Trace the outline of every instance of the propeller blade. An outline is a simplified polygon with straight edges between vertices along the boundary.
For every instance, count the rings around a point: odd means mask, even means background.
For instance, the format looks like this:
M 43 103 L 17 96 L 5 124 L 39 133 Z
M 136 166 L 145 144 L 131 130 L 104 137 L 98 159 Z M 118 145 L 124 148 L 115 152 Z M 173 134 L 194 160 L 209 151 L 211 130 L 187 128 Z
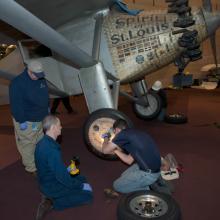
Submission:
M 211 0 L 202 0 L 203 6 L 204 9 L 209 12 L 212 12 L 212 5 Z

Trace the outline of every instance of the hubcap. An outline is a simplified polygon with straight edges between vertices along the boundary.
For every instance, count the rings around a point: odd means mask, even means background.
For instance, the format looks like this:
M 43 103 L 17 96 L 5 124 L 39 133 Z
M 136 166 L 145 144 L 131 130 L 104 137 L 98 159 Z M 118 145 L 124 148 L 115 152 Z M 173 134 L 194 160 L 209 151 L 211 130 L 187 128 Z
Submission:
M 141 106 L 143 105 L 136 104 L 136 108 L 139 113 L 145 116 L 152 115 L 157 109 L 158 108 L 158 104 L 156 98 L 153 97 L 155 96 L 153 96 L 149 94 L 148 93 L 147 97 L 149 105 L 147 106 Z
M 104 118 L 99 118 L 94 121 L 89 128 L 88 135 L 90 142 L 95 149 L 101 152 L 102 150 L 103 139 L 102 136 L 103 134 L 109 132 L 109 129 L 112 128 L 113 124 L 115 121 L 114 119 L 108 118 L 102 117 Z M 113 136 L 113 134 L 111 138 L 112 140 Z
M 134 213 L 139 216 L 147 218 L 154 218 L 162 216 L 168 211 L 168 206 L 166 202 L 162 199 L 159 197 L 152 195 L 142 195 L 134 198 L 130 201 L 130 208 L 132 211 Z

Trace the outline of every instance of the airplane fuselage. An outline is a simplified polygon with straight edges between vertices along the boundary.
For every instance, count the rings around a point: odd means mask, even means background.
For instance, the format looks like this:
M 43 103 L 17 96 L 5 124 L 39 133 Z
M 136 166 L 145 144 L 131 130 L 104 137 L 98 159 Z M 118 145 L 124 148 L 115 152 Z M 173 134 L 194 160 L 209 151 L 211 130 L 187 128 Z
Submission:
M 175 14 L 167 14 L 164 12 L 159 11 L 153 12 L 145 11 L 136 16 L 132 16 L 114 12 L 105 17 L 104 24 L 105 35 L 107 39 L 108 45 L 112 58 L 112 62 L 116 72 L 116 76 L 120 79 L 122 83 L 128 83 L 142 78 L 146 75 L 151 73 L 173 62 L 183 49 L 178 44 L 178 40 L 182 33 L 178 34 L 173 34 L 173 32 L 180 29 L 173 26 L 173 22 L 178 18 Z M 195 24 L 188 29 L 196 29 L 198 32 L 198 42 L 203 41 L 208 35 L 202 10 L 199 10 L 194 13 Z

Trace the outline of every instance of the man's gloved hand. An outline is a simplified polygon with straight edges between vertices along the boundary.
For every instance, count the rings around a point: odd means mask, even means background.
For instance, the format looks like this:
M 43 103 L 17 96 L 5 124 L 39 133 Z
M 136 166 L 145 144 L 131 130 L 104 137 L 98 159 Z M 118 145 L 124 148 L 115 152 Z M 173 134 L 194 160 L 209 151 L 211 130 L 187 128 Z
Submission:
M 108 132 L 103 134 L 102 135 L 101 137 L 104 139 L 106 138 L 110 139 L 111 137 L 111 136 L 110 132 Z
M 72 169 L 70 165 L 67 167 L 67 171 L 70 173 Z
M 91 184 L 86 183 L 83 183 L 83 190 L 87 191 L 91 191 L 92 193 L 92 189 L 90 185 Z
M 21 123 L 19 124 L 20 128 L 20 130 L 26 130 L 28 127 L 28 123 L 26 122 Z

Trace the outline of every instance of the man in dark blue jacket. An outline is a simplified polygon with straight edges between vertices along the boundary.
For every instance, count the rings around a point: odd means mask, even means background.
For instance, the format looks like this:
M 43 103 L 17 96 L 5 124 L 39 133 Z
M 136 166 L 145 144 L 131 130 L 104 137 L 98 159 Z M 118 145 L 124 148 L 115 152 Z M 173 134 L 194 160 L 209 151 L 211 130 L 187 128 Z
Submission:
M 18 150 L 21 155 L 23 164 L 25 166 L 25 170 L 31 173 L 35 174 L 36 169 L 34 161 L 34 152 L 36 145 L 37 141 L 43 136 L 42 123 L 43 118 L 48 115 L 49 101 L 48 89 L 44 75 L 42 64 L 38 61 L 30 61 L 24 71 L 13 80 L 10 85 L 9 90 L 10 105 L 13 118 L 14 127 L 15 131 L 16 142 Z
M 38 220 L 52 207 L 57 210 L 61 210 L 67 208 L 81 205 L 86 204 L 91 202 L 93 198 L 91 186 L 87 182 L 86 178 L 82 175 L 72 176 L 71 178 L 70 172 L 70 167 L 67 168 L 64 164 L 61 157 L 61 152 L 60 145 L 56 141 L 57 137 L 61 134 L 61 128 L 60 120 L 56 116 L 50 115 L 43 120 L 43 130 L 45 131 L 45 135 L 37 144 L 35 152 L 35 161 L 38 172 L 37 173 L 40 189 L 40 191 L 48 198 L 43 200 L 39 208 L 38 213 Z
M 159 151 L 156 144 L 152 138 L 146 133 L 142 131 L 135 129 L 128 128 L 127 122 L 122 119 L 117 119 L 113 125 L 113 129 L 116 136 L 110 142 L 109 135 L 104 135 L 104 141 L 102 147 L 102 152 L 105 154 L 115 154 L 126 164 L 130 165 L 128 169 L 122 173 L 120 177 L 114 181 L 113 185 L 114 189 L 118 192 L 125 193 L 129 193 L 134 191 L 143 190 L 149 190 L 149 186 L 154 183 L 158 179 L 160 175 L 161 159 Z

